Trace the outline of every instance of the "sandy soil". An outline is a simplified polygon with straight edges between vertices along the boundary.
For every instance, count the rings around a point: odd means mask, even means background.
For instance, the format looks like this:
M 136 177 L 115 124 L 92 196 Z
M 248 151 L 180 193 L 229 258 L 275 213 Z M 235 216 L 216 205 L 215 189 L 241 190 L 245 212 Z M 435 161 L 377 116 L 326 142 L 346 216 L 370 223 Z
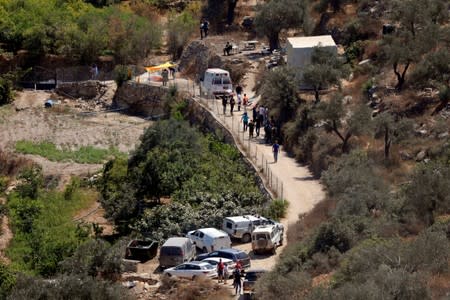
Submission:
M 0 107 L 0 147 L 13 151 L 16 142 L 22 140 L 30 140 L 35 142 L 44 141 L 50 141 L 58 146 L 73 149 L 89 145 L 101 148 L 117 147 L 120 151 L 128 152 L 134 148 L 144 130 L 151 123 L 140 118 L 121 114 L 116 112 L 95 112 L 87 113 L 78 108 L 79 104 L 74 100 L 67 100 L 51 109 L 45 109 L 42 104 L 52 95 L 48 92 L 31 90 L 20 92 L 14 106 Z M 45 175 L 65 176 L 91 174 L 101 169 L 101 165 L 80 164 L 67 162 L 52 162 L 42 157 L 31 155 L 26 156 L 42 165 Z M 22 109 L 17 111 L 17 105 Z

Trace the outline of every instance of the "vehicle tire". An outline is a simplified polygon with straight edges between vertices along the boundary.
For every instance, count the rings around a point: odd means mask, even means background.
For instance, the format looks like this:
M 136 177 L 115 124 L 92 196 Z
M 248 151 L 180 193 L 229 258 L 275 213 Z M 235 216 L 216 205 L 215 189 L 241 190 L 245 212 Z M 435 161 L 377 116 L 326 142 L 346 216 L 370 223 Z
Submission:
M 279 243 L 279 246 L 282 246 L 283 244 L 283 239 L 281 239 Z
M 203 253 L 208 253 L 208 251 L 206 247 L 203 247 L 202 250 Z
M 277 246 L 275 244 L 271 251 L 271 253 L 275 255 L 276 254 L 276 250 Z
M 245 233 L 247 234 L 244 234 L 241 240 L 243 243 L 247 243 L 251 241 L 251 235 L 249 233 Z
M 167 277 L 171 277 L 173 276 L 169 273 L 165 273 L 165 276 Z

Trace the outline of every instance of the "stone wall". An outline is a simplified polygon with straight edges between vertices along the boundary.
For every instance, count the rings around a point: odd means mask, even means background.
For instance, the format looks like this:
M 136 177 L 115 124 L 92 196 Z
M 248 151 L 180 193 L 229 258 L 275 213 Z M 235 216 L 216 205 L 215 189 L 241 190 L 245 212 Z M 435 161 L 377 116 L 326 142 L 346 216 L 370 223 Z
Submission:
M 99 94 L 101 93 L 103 88 L 104 88 L 99 81 L 91 80 L 90 81 L 76 82 L 58 83 L 57 87 L 55 88 L 55 92 L 63 96 L 69 96 L 74 98 L 91 99 L 95 98 Z
M 117 90 L 113 100 L 113 105 L 118 108 L 127 108 L 130 113 L 146 116 L 155 116 L 163 113 L 162 106 L 162 100 L 168 89 L 160 87 L 142 84 L 138 84 L 133 82 L 127 82 L 117 89 Z

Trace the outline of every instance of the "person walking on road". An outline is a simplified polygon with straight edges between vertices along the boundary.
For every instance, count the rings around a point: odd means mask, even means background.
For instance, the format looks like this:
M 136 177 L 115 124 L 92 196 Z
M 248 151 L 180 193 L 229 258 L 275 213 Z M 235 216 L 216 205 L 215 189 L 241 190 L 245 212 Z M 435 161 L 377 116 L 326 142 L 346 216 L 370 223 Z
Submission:
M 237 295 L 241 293 L 242 278 L 242 274 L 240 269 L 236 268 L 234 272 L 233 273 L 233 283 L 235 290 L 235 295 Z
M 261 118 L 259 116 L 258 114 L 255 120 L 255 128 L 256 136 L 259 137 L 260 133 L 261 122 Z
M 243 101 L 243 105 L 246 110 L 246 107 L 248 104 L 249 99 L 245 93 L 244 92 Z
M 253 120 L 250 120 L 249 125 L 248 123 L 249 133 L 249 139 L 253 138 L 254 128 L 255 126 Z
M 229 272 L 228 265 L 229 264 L 225 263 L 224 264 L 223 274 L 224 284 L 227 284 L 227 280 L 229 276 Z
M 243 130 L 244 132 L 247 131 L 248 124 L 249 118 L 247 112 L 244 112 L 244 113 L 241 119 L 243 123 Z
M 242 102 L 242 94 L 239 94 L 238 92 L 237 97 L 237 105 L 238 111 L 240 111 Z
M 279 145 L 277 140 L 275 140 L 275 142 L 272 146 L 272 150 L 274 158 L 274 162 L 276 163 L 278 159 L 279 149 L 280 151 L 280 145 Z
M 218 283 L 221 283 L 223 281 L 224 271 L 224 262 L 223 264 L 222 259 L 220 259 L 218 264 L 217 265 L 218 281 Z
M 232 94 L 229 96 L 230 102 L 230 114 L 233 115 L 233 112 L 235 104 L 235 100 Z
M 226 95 L 223 95 L 222 98 L 223 112 L 224 116 L 226 114 L 226 110 L 227 102 L 228 100 Z

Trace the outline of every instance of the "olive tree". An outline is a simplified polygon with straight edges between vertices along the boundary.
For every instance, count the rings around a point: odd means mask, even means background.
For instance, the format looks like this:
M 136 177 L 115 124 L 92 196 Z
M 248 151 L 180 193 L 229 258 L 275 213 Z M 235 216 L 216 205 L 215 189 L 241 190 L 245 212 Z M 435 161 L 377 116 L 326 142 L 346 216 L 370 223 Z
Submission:
M 437 44 L 440 29 L 437 23 L 446 19 L 445 14 L 444 17 L 438 7 L 436 8 L 435 1 L 429 0 L 396 0 L 392 2 L 392 8 L 391 21 L 398 25 L 393 33 L 385 35 L 383 39 L 384 47 L 384 52 L 387 57 L 388 63 L 392 65 L 397 80 L 396 89 L 401 90 L 406 80 L 406 76 L 411 64 L 421 61 L 423 55 L 429 52 Z
M 411 181 L 406 188 L 404 192 L 406 207 L 410 207 L 414 212 L 428 224 L 433 224 L 437 215 L 444 214 L 448 214 L 450 211 L 450 168 L 447 163 L 433 162 L 428 164 L 419 166 L 412 176 Z
M 397 120 L 390 112 L 383 112 L 377 116 L 374 120 L 375 128 L 375 135 L 384 137 L 384 153 L 385 159 L 388 159 L 390 154 L 390 149 L 393 143 L 397 143 L 408 138 L 412 132 L 412 124 L 411 120 L 403 118 Z
M 351 137 L 357 135 L 369 132 L 371 129 L 371 113 L 369 108 L 364 105 L 359 105 L 353 113 L 348 118 L 346 115 L 346 111 L 344 107 L 341 95 L 337 94 L 328 102 L 322 102 L 317 106 L 315 114 L 318 119 L 323 121 L 327 132 L 333 132 L 342 142 L 342 152 L 348 152 L 348 143 Z
M 303 73 L 303 84 L 312 87 L 315 93 L 315 100 L 317 104 L 320 100 L 319 92 L 322 89 L 332 85 L 340 85 L 340 79 L 344 77 L 347 73 L 347 69 L 344 64 L 339 58 L 336 53 L 328 50 L 319 46 L 313 50 L 311 57 L 311 63 L 307 65 Z
M 298 83 L 296 79 L 295 74 L 292 70 L 286 67 L 281 67 L 270 71 L 265 75 L 262 83 L 260 92 L 263 103 L 269 107 L 272 115 L 276 118 L 279 124 L 285 123 L 293 118 L 300 103 L 300 99 L 298 96 Z
M 257 10 L 255 20 L 256 31 L 266 36 L 269 40 L 269 44 L 270 50 L 279 49 L 279 34 L 283 29 L 298 28 L 305 24 L 307 20 L 308 8 L 308 2 L 304 0 L 271 0 L 257 7 Z

